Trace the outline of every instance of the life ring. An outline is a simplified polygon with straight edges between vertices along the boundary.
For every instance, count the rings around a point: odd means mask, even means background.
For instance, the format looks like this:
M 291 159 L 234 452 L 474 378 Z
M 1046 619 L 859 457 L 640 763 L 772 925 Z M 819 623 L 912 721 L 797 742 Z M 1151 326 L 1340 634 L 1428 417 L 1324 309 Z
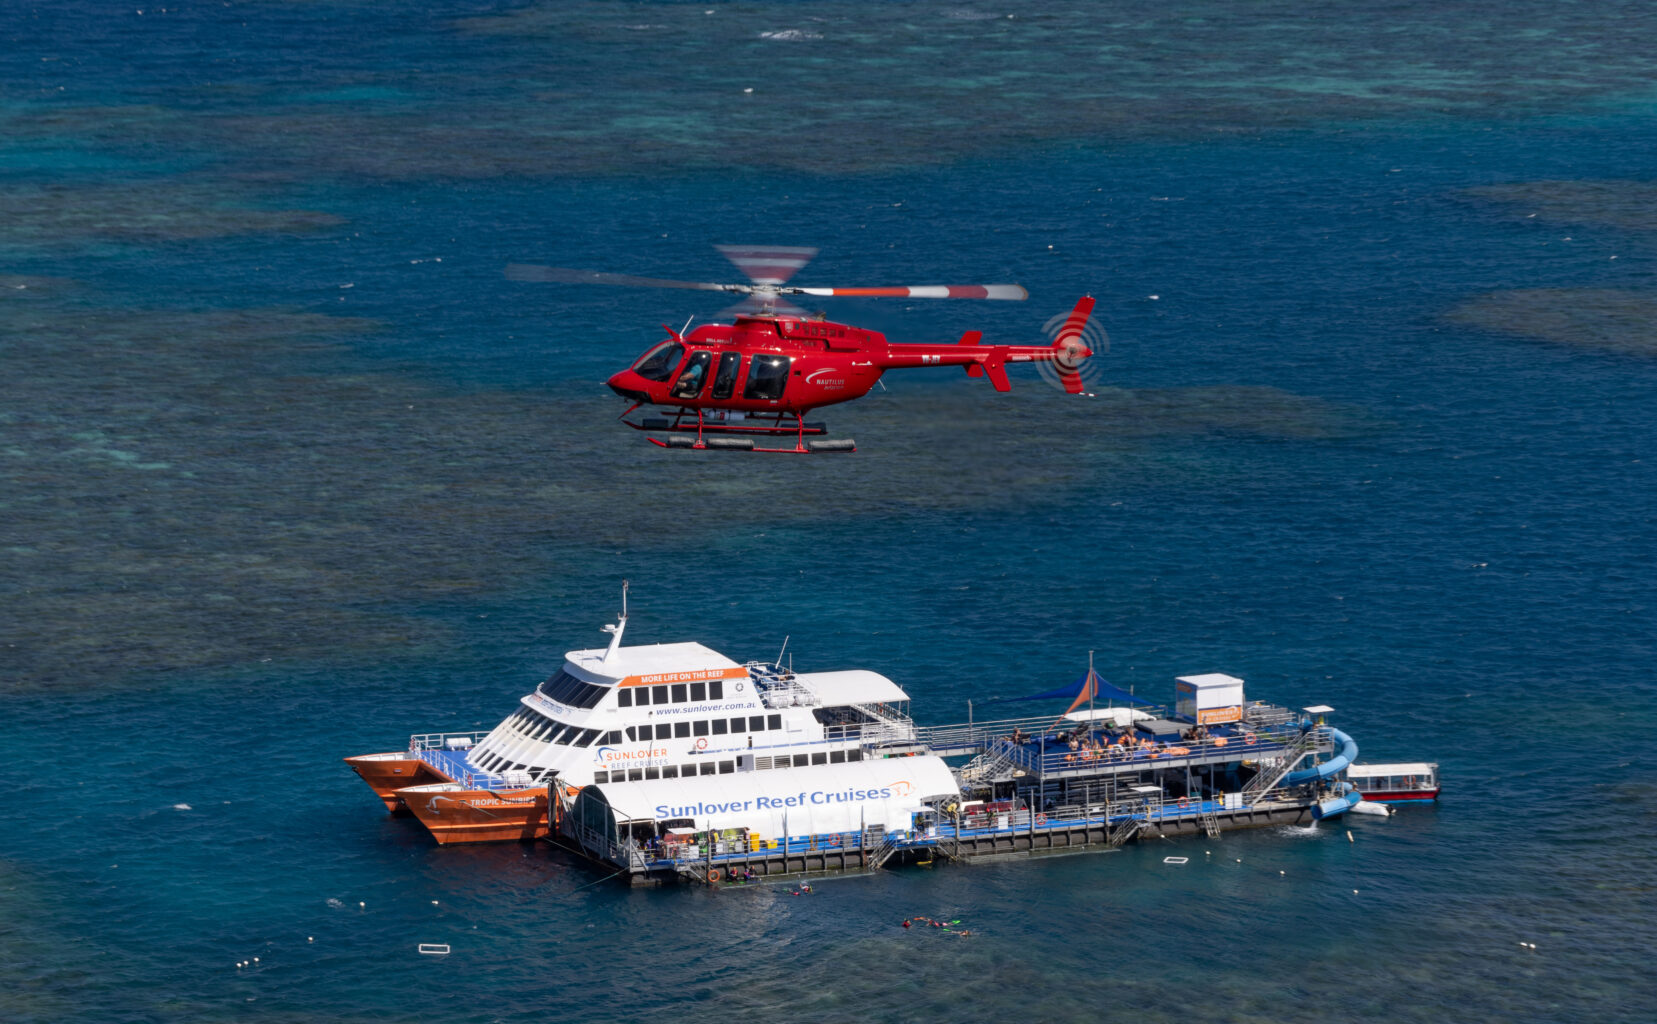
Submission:
M 1045 825 L 1047 821 L 1047 816 L 1043 813 L 1038 813 L 1036 819 L 1037 825 Z
M 1412 789 L 1416 788 L 1416 779 L 1413 777 L 1406 777 L 1405 782 L 1406 788 Z
M 1246 732 L 1244 735 L 1244 741 L 1245 745 L 1254 745 L 1257 741 L 1256 735 L 1251 732 Z
M 1187 809 L 1190 805 L 1190 801 L 1188 796 L 1181 796 L 1177 802 L 1177 806 L 1181 809 Z
M 714 868 L 709 870 L 707 877 L 710 883 L 715 883 L 721 880 L 722 874 L 722 869 Z
M 697 739 L 695 746 L 697 750 L 703 750 L 707 748 L 708 742 L 706 737 Z

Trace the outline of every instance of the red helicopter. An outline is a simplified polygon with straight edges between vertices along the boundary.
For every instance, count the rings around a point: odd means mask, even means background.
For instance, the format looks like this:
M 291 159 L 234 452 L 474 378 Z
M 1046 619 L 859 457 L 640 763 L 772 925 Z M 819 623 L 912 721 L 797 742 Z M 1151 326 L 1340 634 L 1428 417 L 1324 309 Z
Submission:
M 1083 296 L 1058 328 L 1051 346 L 982 345 L 980 331 L 967 331 L 957 344 L 892 344 L 879 332 L 828 321 L 822 314 L 810 315 L 780 298 L 785 295 L 1025 300 L 1029 293 L 1017 284 L 846 288 L 788 286 L 785 282 L 817 253 L 815 248 L 718 246 L 751 280 L 751 284 L 721 284 L 660 279 L 523 264 L 508 265 L 505 275 L 511 280 L 692 289 L 743 294 L 749 298 L 724 313 L 735 317 L 732 324 L 709 323 L 683 334 L 663 324 L 669 335 L 608 381 L 610 388 L 634 403 L 619 417 L 631 428 L 652 433 L 648 441 L 664 448 L 802 453 L 853 452 L 857 445 L 849 439 L 828 439 L 824 425 L 804 418 L 813 410 L 865 396 L 888 369 L 934 366 L 962 366 L 970 377 L 986 376 L 997 391 L 1010 391 L 1006 363 L 1045 363 L 1066 393 L 1083 394 L 1081 365 L 1094 352 L 1083 340 L 1094 300 Z M 644 415 L 638 423 L 627 417 L 644 406 L 665 407 L 666 415 Z M 792 447 L 772 446 L 785 437 L 795 441 Z

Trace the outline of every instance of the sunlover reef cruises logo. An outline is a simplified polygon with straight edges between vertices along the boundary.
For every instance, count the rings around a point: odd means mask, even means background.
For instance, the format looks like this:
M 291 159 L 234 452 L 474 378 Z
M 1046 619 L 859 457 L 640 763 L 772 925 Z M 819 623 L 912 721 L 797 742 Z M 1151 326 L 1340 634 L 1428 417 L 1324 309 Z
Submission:
M 613 747 L 601 746 L 595 752 L 595 763 L 600 766 L 614 766 L 643 765 L 653 761 L 666 758 L 669 752 L 664 748 L 651 748 L 640 750 L 619 750 Z
M 904 779 L 879 788 L 859 789 L 803 791 L 795 795 L 774 797 L 764 796 L 726 802 L 700 802 L 681 806 L 658 805 L 653 809 L 658 819 L 695 817 L 699 815 L 713 815 L 755 810 L 773 810 L 817 805 L 850 804 L 863 803 L 911 795 L 915 788 L 911 782 Z

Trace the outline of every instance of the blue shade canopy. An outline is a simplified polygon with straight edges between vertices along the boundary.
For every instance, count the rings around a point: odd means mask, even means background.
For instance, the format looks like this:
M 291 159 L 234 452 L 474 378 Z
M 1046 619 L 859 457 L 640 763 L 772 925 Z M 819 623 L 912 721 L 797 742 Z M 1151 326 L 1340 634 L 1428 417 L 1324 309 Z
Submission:
M 1086 699 L 1085 690 L 1089 680 L 1089 673 L 1085 673 L 1075 682 L 1067 686 L 1032 695 L 1009 698 L 999 698 L 973 702 L 979 706 L 991 704 L 1063 699 Z M 1103 701 L 1116 701 L 1148 705 L 1157 702 L 1138 697 L 1107 682 L 1092 672 L 1093 681 L 1097 687 L 1092 699 Z

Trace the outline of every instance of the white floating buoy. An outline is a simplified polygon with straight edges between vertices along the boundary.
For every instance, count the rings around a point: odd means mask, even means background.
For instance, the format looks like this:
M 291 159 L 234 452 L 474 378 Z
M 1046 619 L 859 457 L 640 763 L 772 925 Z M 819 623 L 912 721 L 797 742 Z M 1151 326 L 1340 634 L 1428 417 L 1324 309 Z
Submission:
M 260 961 L 258 957 L 254 957 L 252 962 L 256 963 Z
M 433 905 L 439 905 L 439 901 L 435 900 L 432 900 L 431 903 Z
M 187 811 L 192 809 L 191 805 L 184 803 L 180 803 L 173 805 L 173 809 L 184 811 Z
M 1159 300 L 1160 296 L 1157 294 L 1153 294 L 1146 297 L 1150 300 Z
M 360 909 L 365 907 L 365 902 L 359 901 L 359 905 Z
M 307 942 L 310 943 L 310 942 L 314 942 L 314 937 L 308 936 L 307 938 Z
M 743 90 L 745 94 L 750 94 L 754 91 L 752 87 L 747 87 Z
M 1286 871 L 1282 870 L 1280 870 L 1280 876 L 1286 876 Z

